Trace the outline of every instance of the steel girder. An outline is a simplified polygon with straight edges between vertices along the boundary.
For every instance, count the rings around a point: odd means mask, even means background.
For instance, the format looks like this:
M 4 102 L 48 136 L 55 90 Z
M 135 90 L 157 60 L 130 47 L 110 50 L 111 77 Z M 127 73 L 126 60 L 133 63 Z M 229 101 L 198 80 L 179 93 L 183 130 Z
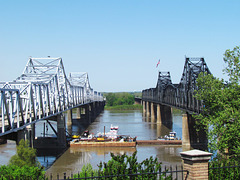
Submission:
M 0 82 L 0 136 L 8 133 L 13 132 L 25 127 L 29 124 L 34 123 L 38 120 L 45 119 L 69 109 L 94 100 L 93 89 L 91 89 L 88 77 L 83 86 L 79 83 L 70 81 L 66 76 L 62 60 L 62 58 L 30 58 L 21 76 L 11 82 Z M 103 97 L 101 93 L 96 93 L 96 99 L 99 101 L 103 101 Z
M 186 57 L 185 59 L 185 63 L 182 76 L 179 84 L 172 84 L 170 73 L 165 73 L 159 72 L 159 75 L 157 84 L 156 88 L 152 88 L 148 89 L 142 91 L 142 99 L 146 101 L 152 101 L 158 103 L 166 104 L 171 106 L 193 112 L 199 113 L 201 109 L 201 101 L 197 101 L 194 97 L 194 91 L 196 90 L 197 86 L 196 87 L 196 82 L 198 75 L 202 72 L 211 73 L 207 66 L 205 61 L 204 58 L 192 58 Z

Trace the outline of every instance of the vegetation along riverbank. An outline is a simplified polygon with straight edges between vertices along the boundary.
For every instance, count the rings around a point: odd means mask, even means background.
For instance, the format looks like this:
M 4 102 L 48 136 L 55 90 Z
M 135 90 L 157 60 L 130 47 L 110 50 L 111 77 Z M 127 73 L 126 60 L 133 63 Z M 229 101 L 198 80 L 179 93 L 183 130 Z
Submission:
M 105 109 L 108 110 L 142 110 L 142 105 L 138 104 L 134 104 L 135 102 L 135 97 L 141 97 L 141 92 L 119 92 L 117 93 L 105 93 L 103 94 L 106 99 L 106 104 Z

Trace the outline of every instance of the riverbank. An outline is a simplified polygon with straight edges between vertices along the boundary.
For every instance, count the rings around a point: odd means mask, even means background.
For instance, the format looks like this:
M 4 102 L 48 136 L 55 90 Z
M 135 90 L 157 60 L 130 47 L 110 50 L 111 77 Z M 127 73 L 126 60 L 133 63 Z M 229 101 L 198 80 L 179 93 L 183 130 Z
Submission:
M 123 105 L 109 106 L 105 106 L 105 108 L 103 109 L 108 110 L 142 110 L 143 106 L 139 104 L 136 104 L 132 105 Z

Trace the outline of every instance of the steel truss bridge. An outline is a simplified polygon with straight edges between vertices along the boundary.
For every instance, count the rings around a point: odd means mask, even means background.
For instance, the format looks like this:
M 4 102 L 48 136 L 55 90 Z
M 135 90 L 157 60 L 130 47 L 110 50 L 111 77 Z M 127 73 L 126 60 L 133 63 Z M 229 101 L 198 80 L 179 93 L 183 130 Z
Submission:
M 173 107 L 184 110 L 190 113 L 198 113 L 201 111 L 202 103 L 194 98 L 194 91 L 197 90 L 196 81 L 198 76 L 201 72 L 205 72 L 211 74 L 211 73 L 204 59 L 205 58 L 193 58 L 185 57 L 185 63 L 181 79 L 179 84 L 173 84 L 171 80 L 170 72 L 159 72 L 158 80 L 157 83 L 156 88 L 152 88 L 148 89 L 142 91 L 142 100 L 156 103 Z
M 52 58 L 29 58 L 22 75 L 12 82 L 0 82 L 0 136 L 2 136 L 25 128 L 29 125 L 41 120 L 45 120 L 62 113 L 63 112 L 80 106 L 87 103 L 95 101 L 103 101 L 103 97 L 101 93 L 94 91 L 91 87 L 89 82 L 88 73 L 70 73 L 68 77 L 66 76 L 63 64 L 62 58 Z

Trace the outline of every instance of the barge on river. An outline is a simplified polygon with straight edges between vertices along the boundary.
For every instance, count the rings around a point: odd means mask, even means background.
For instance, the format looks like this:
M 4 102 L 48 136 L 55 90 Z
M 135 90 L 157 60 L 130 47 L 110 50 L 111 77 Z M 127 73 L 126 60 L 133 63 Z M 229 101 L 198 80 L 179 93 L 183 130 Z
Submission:
M 104 133 L 98 133 L 95 137 L 93 134 L 89 134 L 89 131 L 85 131 L 81 137 L 73 139 L 74 140 L 70 141 L 70 147 L 87 147 L 85 146 L 92 147 L 135 147 L 136 145 L 136 137 L 134 138 L 124 135 L 118 135 L 118 126 L 113 126 L 111 125 L 110 131 L 107 133 L 105 133 L 105 126 L 104 129 Z

